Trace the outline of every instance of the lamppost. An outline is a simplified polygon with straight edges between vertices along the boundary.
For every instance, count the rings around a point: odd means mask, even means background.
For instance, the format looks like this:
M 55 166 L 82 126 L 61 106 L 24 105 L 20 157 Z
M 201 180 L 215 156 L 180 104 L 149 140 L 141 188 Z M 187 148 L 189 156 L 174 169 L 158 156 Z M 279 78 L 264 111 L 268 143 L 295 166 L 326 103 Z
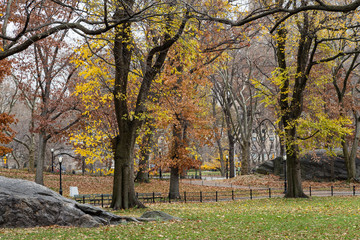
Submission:
M 60 173 L 60 183 L 59 194 L 62 195 L 62 156 L 60 156 L 59 159 Z
M 284 154 L 283 158 L 284 174 L 284 194 L 288 193 L 287 192 L 287 157 L 285 152 L 285 156 Z
M 161 150 L 159 150 L 160 166 L 159 169 L 159 178 L 162 179 L 162 175 L 161 166 Z
M 55 149 L 51 148 L 51 171 L 53 174 L 54 170 L 54 150 Z
M 226 155 L 226 179 L 228 179 L 228 155 Z

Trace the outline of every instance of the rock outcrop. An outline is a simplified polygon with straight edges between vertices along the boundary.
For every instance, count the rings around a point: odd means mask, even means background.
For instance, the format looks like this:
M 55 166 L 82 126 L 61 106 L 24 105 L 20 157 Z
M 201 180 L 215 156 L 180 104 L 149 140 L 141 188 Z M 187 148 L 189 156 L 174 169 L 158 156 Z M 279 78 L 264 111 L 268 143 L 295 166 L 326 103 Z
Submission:
M 161 211 L 149 211 L 147 212 L 146 212 L 139 218 L 144 219 L 152 219 L 160 221 L 166 221 L 177 220 L 181 220 L 181 219 L 170 215 Z
M 347 180 L 347 172 L 344 159 L 340 156 L 333 157 L 327 156 L 323 150 L 318 150 L 313 154 L 308 154 L 300 158 L 301 170 L 302 179 L 307 180 L 323 181 L 342 180 Z M 268 174 L 283 175 L 284 169 L 282 158 L 278 156 L 278 158 L 271 160 L 265 162 L 256 168 L 255 171 L 262 174 Z M 360 160 L 356 159 L 357 172 L 357 176 L 360 176 Z
M 68 199 L 53 191 L 43 186 L 30 181 L 8 178 L 0 176 L 0 228 L 7 228 L 30 227 L 58 225 L 63 226 L 88 227 L 95 227 L 103 225 L 115 225 L 131 221 L 151 221 L 157 219 L 143 217 L 137 218 L 116 215 L 99 208 L 86 204 L 81 204 L 73 200 Z

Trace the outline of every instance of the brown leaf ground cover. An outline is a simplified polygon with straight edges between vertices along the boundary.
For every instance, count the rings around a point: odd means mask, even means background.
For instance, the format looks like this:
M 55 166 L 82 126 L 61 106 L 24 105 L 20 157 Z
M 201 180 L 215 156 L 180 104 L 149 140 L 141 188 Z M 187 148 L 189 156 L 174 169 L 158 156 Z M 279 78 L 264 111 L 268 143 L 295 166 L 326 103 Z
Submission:
M 70 186 L 74 186 L 78 187 L 79 194 L 108 194 L 112 193 L 113 176 L 96 176 L 86 175 L 62 174 L 62 184 L 63 192 L 64 196 L 69 196 L 69 192 Z M 149 183 L 135 184 L 135 190 L 142 193 L 149 192 L 159 192 L 164 193 L 168 192 L 169 188 L 169 180 L 158 180 L 154 179 Z M 26 171 L 20 170 L 8 169 L 0 168 L 0 175 L 5 177 L 25 179 L 27 180 L 34 181 L 35 175 Z M 183 182 L 180 182 L 180 191 L 194 192 L 205 191 L 218 191 L 223 190 L 226 188 L 207 186 L 195 185 Z M 59 191 L 59 173 L 54 174 L 45 172 L 44 175 L 44 185 L 55 191 Z
M 230 187 L 231 186 L 261 187 L 282 188 L 284 185 L 284 181 L 277 176 L 271 175 L 265 175 L 253 174 L 255 175 L 241 176 L 237 176 L 232 179 L 228 179 L 212 181 L 212 186 L 207 186 L 190 184 L 189 180 L 180 181 L 180 192 L 195 192 L 204 191 L 202 192 L 220 191 L 227 190 L 224 187 L 219 187 L 219 183 L 223 186 L 226 184 Z M 77 186 L 80 194 L 107 194 L 112 192 L 113 176 L 95 176 L 85 175 L 63 174 L 62 179 L 62 186 L 64 195 L 69 197 L 69 192 L 70 186 Z M 150 192 L 157 192 L 166 193 L 169 189 L 169 180 L 158 180 L 154 179 L 149 183 L 135 184 L 136 191 L 141 193 Z M 352 187 L 354 184 L 345 181 L 327 182 L 319 182 L 303 181 L 303 187 L 307 189 L 310 185 L 314 188 L 330 188 L 330 186 L 345 188 Z M 0 168 L 0 175 L 7 177 L 24 179 L 33 181 L 35 177 L 33 173 L 22 170 L 6 169 Z M 59 174 L 44 173 L 44 185 L 55 191 L 59 191 Z M 355 188 L 359 189 L 360 185 L 358 183 Z
M 236 178 L 223 180 L 223 182 L 224 182 L 235 185 L 244 186 L 270 187 L 273 188 L 282 188 L 284 185 L 284 180 L 279 177 L 280 176 L 270 175 L 266 175 L 254 174 L 252 175 L 248 175 L 238 176 L 234 177 Z M 327 188 L 331 186 L 345 188 L 355 185 L 356 187 L 360 187 L 358 183 L 354 184 L 346 181 L 333 181 L 329 182 L 313 181 L 304 181 L 302 182 L 303 188 L 308 188 L 309 186 L 317 188 Z

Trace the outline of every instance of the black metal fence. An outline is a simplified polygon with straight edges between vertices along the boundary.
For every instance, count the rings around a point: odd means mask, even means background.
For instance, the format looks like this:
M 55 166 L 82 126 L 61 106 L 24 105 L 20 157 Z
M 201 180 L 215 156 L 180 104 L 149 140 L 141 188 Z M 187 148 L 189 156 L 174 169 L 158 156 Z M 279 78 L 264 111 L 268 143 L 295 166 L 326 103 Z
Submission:
M 79 195 L 75 195 L 74 197 L 74 200 L 80 203 L 87 204 L 89 204 L 104 207 L 108 207 L 111 203 L 112 198 L 112 194 L 83 194 Z
M 208 202 L 229 201 L 249 199 L 270 198 L 284 196 L 284 189 L 276 188 L 251 188 L 247 189 L 234 189 L 227 191 L 215 191 L 207 192 L 203 191 L 195 192 L 181 192 L 178 199 L 170 199 L 168 193 L 153 192 L 149 193 L 136 193 L 137 198 L 142 202 L 147 203 L 164 203 L 181 202 L 185 203 L 192 202 Z M 331 186 L 329 187 L 309 187 L 304 189 L 305 194 L 312 196 L 356 196 L 360 195 L 360 191 L 356 193 L 356 186 L 353 186 L 345 188 Z M 91 194 L 89 195 L 77 195 L 73 198 L 79 202 L 105 207 L 109 206 L 111 202 L 112 196 L 111 194 Z

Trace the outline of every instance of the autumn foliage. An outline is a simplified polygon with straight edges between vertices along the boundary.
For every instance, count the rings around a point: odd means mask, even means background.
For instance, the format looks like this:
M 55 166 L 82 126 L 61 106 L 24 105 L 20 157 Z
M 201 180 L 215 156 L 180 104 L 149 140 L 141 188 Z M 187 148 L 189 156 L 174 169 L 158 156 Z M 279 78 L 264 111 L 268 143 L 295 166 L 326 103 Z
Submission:
M 7 144 L 11 142 L 14 136 L 14 132 L 13 131 L 10 127 L 11 124 L 15 122 L 15 121 L 14 117 L 5 113 L 0 113 L 0 143 L 3 144 Z M 0 145 L 0 156 L 1 156 L 8 153 L 12 151 L 12 149 L 8 147 Z

